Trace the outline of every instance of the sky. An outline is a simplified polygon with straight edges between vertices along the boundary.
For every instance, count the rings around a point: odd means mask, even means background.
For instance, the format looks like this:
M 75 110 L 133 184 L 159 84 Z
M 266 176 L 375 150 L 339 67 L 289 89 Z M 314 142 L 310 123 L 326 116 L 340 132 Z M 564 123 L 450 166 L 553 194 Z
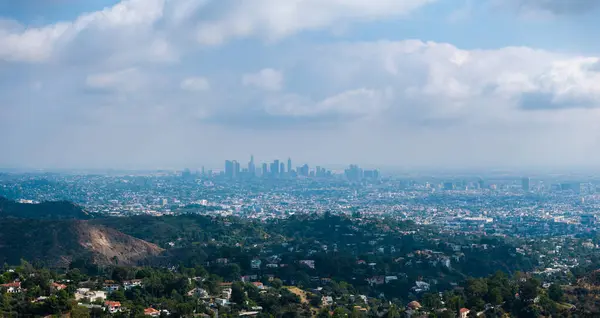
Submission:
M 522 167 L 599 167 L 600 161 L 600 44 L 596 35 L 600 25 L 600 1 L 590 0 L 93 0 L 0 0 L 0 168 L 99 168 L 156 169 L 208 166 L 220 169 L 225 158 L 247 162 L 252 153 L 258 161 L 292 158 L 297 163 L 340 165 L 356 163 L 368 166 L 449 168 Z

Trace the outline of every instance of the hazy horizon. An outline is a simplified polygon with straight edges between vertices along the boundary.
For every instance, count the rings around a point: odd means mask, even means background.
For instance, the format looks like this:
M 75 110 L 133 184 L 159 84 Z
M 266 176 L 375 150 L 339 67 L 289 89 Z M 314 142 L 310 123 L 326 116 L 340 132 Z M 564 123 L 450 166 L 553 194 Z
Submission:
M 99 0 L 94 2 L 23 0 L 0 3 L 0 169 L 98 169 L 221 168 L 225 159 L 235 159 L 245 165 L 251 153 L 261 162 L 292 157 L 295 166 L 304 164 L 342 167 L 352 163 L 375 168 L 481 169 L 497 167 L 557 169 L 600 169 L 600 43 L 595 39 L 600 3 L 591 1 L 529 0 L 491 0 L 317 1 L 255 0 L 251 5 L 241 0 Z

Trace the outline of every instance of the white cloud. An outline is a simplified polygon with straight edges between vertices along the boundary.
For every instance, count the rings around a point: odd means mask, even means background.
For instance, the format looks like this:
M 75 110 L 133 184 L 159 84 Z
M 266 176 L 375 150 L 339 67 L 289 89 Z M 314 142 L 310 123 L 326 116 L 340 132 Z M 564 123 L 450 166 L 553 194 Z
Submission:
M 376 90 L 360 88 L 339 93 L 319 101 L 313 101 L 305 97 L 290 94 L 270 99 L 266 101 L 265 111 L 269 114 L 275 116 L 284 116 L 313 118 L 321 116 L 329 116 L 333 119 L 342 118 L 353 118 L 366 117 L 370 115 L 376 115 L 387 108 L 392 98 L 390 90 Z
M 246 74 L 242 77 L 242 81 L 243 85 L 247 86 L 251 86 L 270 91 L 276 91 L 281 90 L 283 85 L 284 79 L 282 72 L 272 69 L 268 68 L 260 71 L 256 73 L 250 74 Z
M 549 94 L 561 102 L 563 108 L 578 108 L 581 101 L 591 102 L 585 107 L 600 107 L 600 90 L 597 84 L 600 80 L 600 74 L 592 69 L 599 59 L 574 57 L 521 47 L 511 47 L 495 50 L 462 50 L 448 44 L 416 41 L 384 42 L 332 45 L 307 58 L 315 60 L 305 67 L 321 75 L 320 84 L 327 83 L 338 90 L 360 86 L 387 88 L 394 90 L 397 102 L 391 111 L 420 116 L 435 117 L 457 116 L 467 118 L 475 114 L 486 115 L 518 109 L 523 95 L 532 93 Z
M 188 91 L 205 91 L 210 89 L 210 85 L 209 80 L 203 77 L 191 77 L 183 80 L 180 84 L 181 89 Z
M 116 37 L 122 36 L 118 29 L 125 30 L 151 28 L 155 22 L 162 17 L 165 0 L 126 0 L 115 5 L 96 12 L 84 14 L 71 22 L 60 22 L 41 27 L 27 27 L 18 25 L 10 27 L 0 25 L 0 59 L 11 61 L 39 62 L 49 60 L 56 51 L 71 44 L 81 34 L 91 30 L 106 34 L 107 45 Z M 160 51 L 165 49 L 159 45 L 153 49 Z M 131 33 L 125 32 L 123 33 L 131 35 Z
M 144 76 L 135 68 L 126 69 L 112 72 L 93 74 L 86 77 L 86 85 L 90 88 L 110 91 L 131 92 L 141 88 L 145 80 Z
M 45 60 L 50 57 L 58 39 L 66 33 L 71 25 L 64 23 L 59 23 L 43 28 L 36 28 L 20 30 L 4 30 L 0 28 L 0 55 L 0 59 L 11 61 L 16 61 L 39 62 Z
M 142 51 L 149 61 L 172 61 L 178 56 L 168 41 L 155 39 L 155 34 L 162 33 L 168 38 L 177 38 L 186 43 L 192 32 L 196 33 L 195 38 L 205 44 L 218 44 L 233 38 L 258 35 L 263 35 L 269 38 L 280 38 L 305 30 L 311 30 L 335 26 L 339 22 L 345 22 L 396 17 L 404 15 L 417 8 L 435 0 L 383 0 L 375 3 L 365 0 L 293 0 L 289 1 L 269 0 L 258 0 L 250 2 L 238 0 L 123 0 L 122 2 L 97 12 L 87 13 L 70 22 L 61 22 L 40 27 L 27 27 L 12 23 L 0 23 L 0 59 L 12 61 L 38 62 L 48 60 L 58 53 L 67 54 L 72 47 L 77 48 L 78 41 L 89 41 L 89 37 L 94 37 L 94 41 L 85 43 L 111 52 L 108 57 L 116 52 L 127 55 L 126 51 Z M 142 48 L 151 48 L 147 52 Z
M 240 0 L 220 0 L 218 6 L 227 8 L 230 10 L 223 10 L 221 15 L 208 21 L 204 21 L 199 25 L 197 38 L 202 43 L 211 45 L 220 44 L 232 38 L 257 35 L 272 39 L 278 39 L 305 30 L 313 30 L 330 27 L 351 20 L 369 20 L 401 17 L 424 5 L 436 0 L 381 0 L 377 1 L 363 0 L 292 0 L 288 1 L 274 0 L 256 0 L 251 2 Z

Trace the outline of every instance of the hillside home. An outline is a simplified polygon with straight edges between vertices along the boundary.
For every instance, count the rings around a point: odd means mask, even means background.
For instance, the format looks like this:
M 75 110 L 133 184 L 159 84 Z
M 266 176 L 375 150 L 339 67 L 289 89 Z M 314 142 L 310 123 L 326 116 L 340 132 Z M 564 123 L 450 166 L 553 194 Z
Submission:
M 117 301 L 105 301 L 105 303 L 104 304 L 107 311 L 112 314 L 119 312 L 122 310 L 121 305 L 121 303 Z
M 10 294 L 18 293 L 22 293 L 21 282 L 16 281 L 14 282 L 0 285 L 0 288 L 6 291 L 6 293 L 12 293 Z

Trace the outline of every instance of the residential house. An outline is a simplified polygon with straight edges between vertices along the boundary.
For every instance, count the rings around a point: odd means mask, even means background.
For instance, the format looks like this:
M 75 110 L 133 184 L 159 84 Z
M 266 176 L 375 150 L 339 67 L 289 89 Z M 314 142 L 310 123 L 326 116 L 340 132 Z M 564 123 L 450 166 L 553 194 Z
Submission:
M 322 306 L 329 306 L 333 304 L 333 298 L 330 296 L 323 296 L 322 299 Z
M 256 269 L 256 270 L 260 269 L 262 262 L 260 259 L 255 259 L 251 261 L 251 267 L 252 269 Z
M 254 274 L 255 275 L 249 275 L 241 276 L 242 283 L 243 282 L 249 282 L 255 280 L 259 279 L 258 278 L 258 275 Z
M 14 282 L 0 285 L 0 287 L 6 291 L 8 293 L 18 293 L 22 292 L 21 283 L 22 282 L 16 281 Z
M 104 290 L 109 293 L 111 293 L 120 289 L 121 287 L 119 284 L 113 281 L 107 280 L 104 284 Z
M 415 285 L 412 289 L 416 292 L 418 293 L 422 292 L 426 292 L 429 291 L 430 287 L 430 284 L 423 281 L 417 281 L 416 280 Z
M 396 276 L 385 276 L 385 282 L 386 284 L 392 282 L 390 281 L 398 280 L 398 277 Z
M 135 280 L 125 281 L 124 280 L 123 285 L 124 289 L 129 290 L 136 287 L 143 287 L 142 284 L 142 280 L 138 279 L 133 279 Z
M 222 290 L 221 294 L 222 298 L 229 300 L 231 297 L 232 289 L 230 288 L 226 288 Z
M 315 261 L 313 260 L 300 260 L 299 263 L 303 265 L 305 265 L 312 269 L 315 269 Z
M 210 298 L 210 296 L 208 292 L 204 289 L 200 288 L 195 288 L 191 290 L 186 294 L 189 296 L 197 297 L 201 299 L 205 299 Z
M 105 301 L 105 303 L 104 304 L 107 311 L 112 314 L 119 312 L 122 310 L 121 305 L 121 303 L 117 301 Z
M 221 298 L 215 298 L 215 304 L 219 305 L 220 306 L 228 306 L 229 304 L 229 300 Z
M 52 283 L 51 287 L 56 291 L 58 291 L 66 289 L 67 287 L 66 285 L 54 282 L 55 283 Z
M 385 277 L 383 276 L 374 276 L 370 278 L 365 279 L 367 280 L 367 281 L 371 286 L 376 285 L 381 285 L 385 283 Z
M 144 315 L 146 316 L 155 317 L 159 317 L 160 315 L 160 311 L 150 307 L 145 309 L 144 310 Z
M 105 291 L 93 291 L 88 288 L 80 288 L 76 290 L 75 295 L 75 299 L 78 301 L 85 299 L 89 299 L 90 302 L 93 302 L 97 300 L 101 301 L 105 301 L 107 297 L 107 296 Z

